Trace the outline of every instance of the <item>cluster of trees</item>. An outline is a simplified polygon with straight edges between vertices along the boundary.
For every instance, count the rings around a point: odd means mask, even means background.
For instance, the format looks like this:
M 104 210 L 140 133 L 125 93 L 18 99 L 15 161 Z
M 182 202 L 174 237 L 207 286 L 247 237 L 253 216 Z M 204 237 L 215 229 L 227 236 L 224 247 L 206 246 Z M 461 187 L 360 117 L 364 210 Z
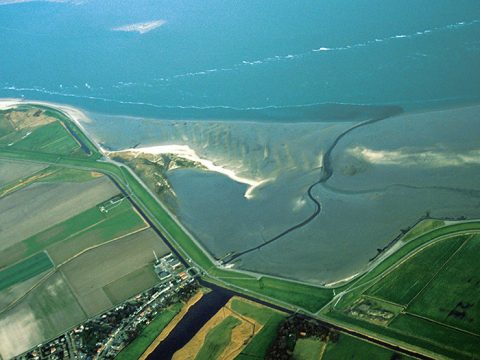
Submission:
M 286 319 L 278 329 L 277 332 L 277 337 L 269 351 L 266 358 L 268 360 L 286 360 L 291 359 L 297 339 L 300 337 L 313 337 L 325 341 L 328 339 L 332 342 L 338 342 L 339 333 L 334 329 L 325 326 L 313 319 L 304 318 L 297 315 L 292 315 Z
M 177 294 L 180 301 L 185 302 L 189 300 L 198 290 L 198 284 L 195 282 L 192 283 L 182 288 Z
M 337 343 L 341 334 L 335 329 L 323 325 L 316 320 L 307 318 L 297 315 L 292 315 L 283 322 L 277 331 L 277 337 L 271 347 L 266 357 L 267 360 L 290 360 L 292 357 L 296 342 L 299 337 L 314 338 L 331 343 Z M 397 353 L 393 353 L 390 358 L 390 360 L 401 360 L 403 356 Z

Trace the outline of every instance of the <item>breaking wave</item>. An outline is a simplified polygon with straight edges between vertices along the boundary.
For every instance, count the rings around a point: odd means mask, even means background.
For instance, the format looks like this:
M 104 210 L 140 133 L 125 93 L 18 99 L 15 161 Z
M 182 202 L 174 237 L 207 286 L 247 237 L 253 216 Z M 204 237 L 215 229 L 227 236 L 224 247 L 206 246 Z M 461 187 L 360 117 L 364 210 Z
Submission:
M 22 93 L 33 92 L 49 95 L 90 100 L 127 105 L 146 106 L 161 110 L 161 114 L 155 117 L 176 119 L 217 120 L 233 120 L 256 121 L 268 120 L 282 122 L 297 121 L 301 118 L 304 122 L 327 121 L 360 121 L 373 116 L 398 114 L 399 106 L 381 105 L 348 104 L 342 103 L 316 103 L 292 105 L 273 105 L 261 107 L 238 107 L 221 105 L 203 106 L 162 105 L 146 102 L 127 101 L 110 98 L 86 95 L 80 95 L 49 90 L 39 87 L 25 87 L 5 86 L 0 89 Z

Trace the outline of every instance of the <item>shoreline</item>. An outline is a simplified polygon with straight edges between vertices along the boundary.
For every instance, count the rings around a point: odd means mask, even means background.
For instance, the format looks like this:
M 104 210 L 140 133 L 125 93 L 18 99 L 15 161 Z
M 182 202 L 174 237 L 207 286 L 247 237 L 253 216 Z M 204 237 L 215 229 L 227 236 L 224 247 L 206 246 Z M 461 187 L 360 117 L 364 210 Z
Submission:
M 179 145 L 173 144 L 171 145 L 162 145 L 137 148 L 132 148 L 116 151 L 106 152 L 106 155 L 113 154 L 129 153 L 142 154 L 160 155 L 161 154 L 173 154 L 181 158 L 194 162 L 199 163 L 209 171 L 216 172 L 226 176 L 232 180 L 249 186 L 244 195 L 245 199 L 251 199 L 254 197 L 253 193 L 256 188 L 275 179 L 271 178 L 259 180 L 251 179 L 239 176 L 233 170 L 217 165 L 213 161 L 202 158 L 191 148 L 187 145 Z
M 116 151 L 108 151 L 101 147 L 98 143 L 82 125 L 81 121 L 88 122 L 92 121 L 83 111 L 72 106 L 41 101 L 40 101 L 11 98 L 0 98 L 0 110 L 5 110 L 20 105 L 41 105 L 53 108 L 62 112 L 72 120 L 80 129 L 94 144 L 104 156 L 108 158 L 108 154 L 118 152 L 135 151 L 152 148 L 162 148 L 162 150 L 169 150 L 165 153 L 174 153 L 175 147 L 184 147 L 194 152 L 196 156 L 198 156 L 190 147 L 182 145 L 164 145 L 141 148 L 131 149 Z M 247 185 L 250 185 L 245 194 L 245 196 L 251 195 L 251 192 L 257 187 L 274 179 L 257 180 L 245 179 L 240 177 L 240 179 L 248 181 Z M 316 287 L 327 289 L 331 289 L 335 287 L 330 287 L 326 284 L 314 284 L 305 281 L 289 279 L 279 276 L 273 276 L 275 278 Z M 235 269 L 234 272 L 238 271 L 247 273 L 256 274 L 260 276 L 272 276 L 266 274 L 252 272 L 245 270 Z M 344 278 L 328 283 L 330 284 L 347 282 L 345 277 Z M 196 244 L 204 251 L 206 251 L 201 244 Z M 206 160 L 215 167 L 217 167 L 213 162 Z M 223 170 L 229 172 L 230 170 L 218 167 Z M 226 174 L 222 173 L 230 178 L 232 178 Z M 169 148 L 169 146 L 173 146 L 174 148 Z M 241 183 L 246 183 L 241 181 L 237 181 Z M 361 275 L 361 272 L 355 276 Z
M 81 121 L 90 122 L 90 118 L 80 109 L 71 106 L 40 101 L 11 98 L 0 98 L 0 110 L 5 110 L 20 105 L 41 105 L 56 109 L 62 112 L 69 117 L 71 121 L 75 123 L 84 134 L 85 136 L 89 138 L 105 157 L 108 152 L 99 145 L 98 142 L 93 139 L 87 130 L 82 126 Z M 313 283 L 309 281 L 304 281 L 297 279 L 289 279 L 282 276 L 274 275 L 239 269 L 232 269 L 233 272 L 245 273 L 260 276 L 271 276 L 271 277 L 315 287 L 317 288 L 330 289 L 334 289 L 343 286 L 361 276 L 373 268 L 367 263 L 367 270 L 362 270 L 353 276 L 350 275 L 346 277 L 326 283 Z M 187 231 L 192 240 L 201 251 L 208 256 L 211 261 L 214 261 L 206 248 Z M 469 105 L 461 108 L 469 108 L 478 106 L 480 105 Z M 177 224 L 184 229 L 184 226 L 176 220 Z M 393 254 L 395 252 L 391 252 L 387 257 Z M 224 267 L 220 267 L 224 270 L 228 270 Z M 152 193 L 149 194 L 154 197 Z
M 19 98 L 0 98 L 0 110 L 6 110 L 10 109 L 19 105 L 38 105 L 50 107 L 59 111 L 65 114 L 82 132 L 100 151 L 103 155 L 107 154 L 105 150 L 91 135 L 85 128 L 82 123 L 82 121 L 88 123 L 92 120 L 87 116 L 83 110 L 74 107 L 69 105 L 47 102 L 45 101 L 27 100 Z
M 105 157 L 110 154 L 130 152 L 136 153 L 157 154 L 173 154 L 184 159 L 200 163 L 209 171 L 216 172 L 226 176 L 236 182 L 247 185 L 248 187 L 243 196 L 249 200 L 253 198 L 255 189 L 267 183 L 275 180 L 274 178 L 260 179 L 254 179 L 238 176 L 235 171 L 215 164 L 213 161 L 202 158 L 191 148 L 187 145 L 159 145 L 133 149 L 133 148 L 116 151 L 107 151 L 92 137 L 82 124 L 82 122 L 88 123 L 92 121 L 82 110 L 68 105 L 33 100 L 31 101 L 18 98 L 0 98 L 0 110 L 6 110 L 22 104 L 41 105 L 52 107 L 66 114 L 75 124 L 101 152 Z

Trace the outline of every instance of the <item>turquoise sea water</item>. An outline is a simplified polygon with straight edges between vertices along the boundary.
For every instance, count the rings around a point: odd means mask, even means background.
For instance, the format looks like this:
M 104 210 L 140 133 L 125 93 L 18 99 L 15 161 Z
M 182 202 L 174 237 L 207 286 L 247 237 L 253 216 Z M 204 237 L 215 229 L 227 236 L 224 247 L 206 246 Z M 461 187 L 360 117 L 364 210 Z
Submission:
M 474 102 L 480 99 L 480 1 L 420 0 L 330 0 L 310 1 L 272 0 L 250 1 L 112 1 L 88 0 L 59 3 L 40 1 L 0 6 L 0 97 L 24 97 L 72 104 L 96 112 L 158 117 L 171 117 L 183 107 L 194 107 L 188 117 L 208 117 L 209 107 L 240 108 L 299 105 L 323 103 L 392 104 L 412 108 L 430 108 L 438 104 Z M 114 27 L 162 19 L 165 25 L 146 33 L 111 31 Z

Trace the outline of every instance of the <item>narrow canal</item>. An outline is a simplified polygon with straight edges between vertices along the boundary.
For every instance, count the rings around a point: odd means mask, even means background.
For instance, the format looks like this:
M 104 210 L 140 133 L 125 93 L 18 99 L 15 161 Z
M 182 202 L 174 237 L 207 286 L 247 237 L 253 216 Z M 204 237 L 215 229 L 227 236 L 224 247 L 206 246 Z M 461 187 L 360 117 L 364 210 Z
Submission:
M 171 359 L 175 352 L 185 346 L 204 325 L 212 317 L 225 305 L 234 294 L 228 290 L 217 287 L 202 297 L 198 302 L 193 305 L 177 325 L 170 333 L 165 340 L 161 342 L 147 358 L 149 360 L 167 360 Z

